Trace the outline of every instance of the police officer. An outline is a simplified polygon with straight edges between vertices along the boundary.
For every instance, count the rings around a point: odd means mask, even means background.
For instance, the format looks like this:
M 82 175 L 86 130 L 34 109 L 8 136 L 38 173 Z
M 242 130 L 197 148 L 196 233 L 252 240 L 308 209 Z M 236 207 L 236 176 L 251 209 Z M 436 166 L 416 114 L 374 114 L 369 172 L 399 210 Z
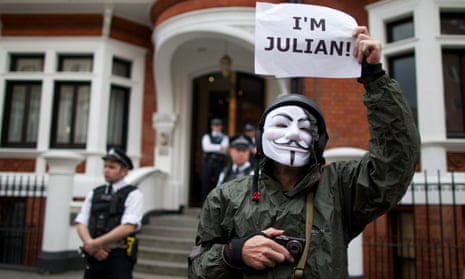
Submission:
M 244 134 L 252 140 L 252 145 L 250 154 L 249 159 L 249 161 L 254 169 L 256 162 L 255 155 L 257 151 L 255 137 L 256 139 L 256 129 L 255 125 L 251 124 L 252 123 L 247 123 L 244 128 Z
M 232 138 L 230 142 L 229 153 L 231 161 L 220 174 L 218 181 L 218 185 L 236 178 L 248 175 L 253 174 L 253 167 L 249 160 L 252 144 L 252 140 L 244 135 L 237 135 Z
M 76 218 L 77 231 L 83 243 L 82 249 L 86 257 L 87 263 L 83 279 L 111 278 L 128 279 L 132 278 L 132 273 L 136 258 L 137 244 L 134 234 L 140 229 L 143 212 L 143 196 L 141 191 L 136 187 L 127 183 L 125 178 L 129 170 L 133 169 L 133 164 L 130 158 L 121 150 L 112 147 L 103 158 L 104 162 L 104 175 L 106 184 L 97 187 L 88 193 L 79 214 Z
M 222 120 L 218 118 L 211 119 L 211 132 L 207 134 L 203 135 L 201 143 L 202 145 L 203 156 L 202 177 L 201 202 L 203 202 L 210 191 L 216 186 L 219 174 L 224 168 L 226 164 L 226 154 L 229 143 L 229 137 L 222 132 Z
M 255 154 L 256 150 L 256 144 L 255 139 L 256 133 L 256 129 L 255 125 L 251 124 L 252 123 L 247 123 L 244 128 L 244 134 L 252 140 L 253 148 L 252 153 Z

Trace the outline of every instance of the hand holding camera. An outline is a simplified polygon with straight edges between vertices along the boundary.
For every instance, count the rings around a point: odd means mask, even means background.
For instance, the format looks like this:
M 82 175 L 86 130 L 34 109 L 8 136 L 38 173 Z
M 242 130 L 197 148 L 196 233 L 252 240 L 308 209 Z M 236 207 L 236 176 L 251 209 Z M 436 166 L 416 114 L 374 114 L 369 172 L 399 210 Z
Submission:
M 306 240 L 302 238 L 292 237 L 284 235 L 280 235 L 272 238 L 274 241 L 286 248 L 289 252 L 294 258 L 295 261 L 299 261 L 304 249 Z
M 258 270 L 276 266 L 277 264 L 287 262 L 292 264 L 299 260 L 305 247 L 305 239 L 292 237 L 283 235 L 284 231 L 270 227 L 263 231 L 247 239 L 243 244 L 241 251 L 241 259 L 244 264 Z

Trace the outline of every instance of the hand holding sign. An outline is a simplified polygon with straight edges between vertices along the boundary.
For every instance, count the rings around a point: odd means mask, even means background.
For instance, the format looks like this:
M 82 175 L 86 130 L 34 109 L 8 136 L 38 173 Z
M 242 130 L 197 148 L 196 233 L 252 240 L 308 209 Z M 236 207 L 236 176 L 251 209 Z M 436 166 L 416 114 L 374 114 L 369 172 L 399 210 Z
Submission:
M 301 4 L 279 4 L 257 3 L 256 8 L 255 73 L 280 77 L 295 77 L 300 76 L 346 78 L 360 76 L 360 65 L 352 54 L 355 41 L 352 33 L 357 26 L 355 19 L 345 13 L 326 7 Z
M 353 55 L 357 58 L 359 63 L 363 63 L 362 62 L 365 58 L 369 64 L 375 64 L 380 63 L 381 57 L 381 43 L 377 40 L 372 39 L 368 34 L 368 31 L 366 27 L 358 26 L 354 31 L 352 36 L 356 39 L 353 51 Z

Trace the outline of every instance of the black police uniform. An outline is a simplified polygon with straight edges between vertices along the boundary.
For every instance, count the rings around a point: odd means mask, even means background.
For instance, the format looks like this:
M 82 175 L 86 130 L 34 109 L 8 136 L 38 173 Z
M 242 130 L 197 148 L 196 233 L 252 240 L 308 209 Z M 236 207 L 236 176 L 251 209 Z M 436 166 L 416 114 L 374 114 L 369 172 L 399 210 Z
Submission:
M 249 157 L 249 161 L 252 166 L 252 169 L 254 169 L 256 164 L 257 164 L 257 161 L 255 157 L 256 143 L 256 138 L 254 137 L 250 137 L 247 133 L 247 132 L 256 130 L 256 128 L 253 124 L 247 123 L 244 129 L 245 133 L 251 141 L 251 151 Z
M 227 182 L 236 178 L 248 175 L 253 174 L 254 166 L 248 161 L 241 166 L 236 165 L 232 162 L 227 165 L 219 175 L 218 185 Z M 231 140 L 230 144 L 230 148 L 237 148 L 248 149 L 250 150 L 253 144 L 251 139 L 244 135 L 235 135 Z
M 111 185 L 106 184 L 96 187 L 93 191 L 88 226 L 89 232 L 92 238 L 96 238 L 110 231 L 121 224 L 121 220 L 125 210 L 125 202 L 129 194 L 138 188 L 132 185 L 125 185 L 117 191 L 113 193 Z M 100 279 L 104 278 L 113 279 L 132 279 L 133 268 L 137 258 L 137 240 L 133 234 L 111 247 L 111 251 L 106 259 L 102 261 L 97 261 L 93 256 L 86 256 L 87 266 L 84 275 L 84 279 Z M 129 169 L 133 169 L 132 161 L 126 155 L 123 151 L 116 149 L 110 149 L 106 155 L 101 159 L 106 160 L 113 160 L 120 163 Z
M 110 231 L 120 225 L 122 216 L 123 216 L 125 207 L 124 206 L 127 196 L 138 187 L 131 185 L 126 185 L 115 193 L 111 193 L 110 185 L 102 185 L 94 189 L 91 208 L 88 228 L 92 238 L 98 237 Z M 107 259 L 99 262 L 93 257 L 87 257 L 87 263 L 88 267 L 85 272 L 84 279 L 108 278 L 117 279 L 125 279 L 132 278 L 133 267 L 137 258 L 137 241 L 134 234 L 117 243 L 117 247 L 112 248 Z

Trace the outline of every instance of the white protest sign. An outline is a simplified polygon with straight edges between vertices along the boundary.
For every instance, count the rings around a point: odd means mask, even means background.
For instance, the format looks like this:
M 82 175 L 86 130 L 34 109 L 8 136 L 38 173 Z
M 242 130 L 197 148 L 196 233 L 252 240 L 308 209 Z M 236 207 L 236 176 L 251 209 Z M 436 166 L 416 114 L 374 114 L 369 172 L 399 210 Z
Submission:
M 272 75 L 279 77 L 313 77 L 346 78 L 360 77 L 361 67 L 357 60 L 352 54 L 354 43 L 352 32 L 357 26 L 356 20 L 349 15 L 337 10 L 321 6 L 302 4 L 274 4 L 257 2 L 256 7 L 255 54 L 255 74 Z

